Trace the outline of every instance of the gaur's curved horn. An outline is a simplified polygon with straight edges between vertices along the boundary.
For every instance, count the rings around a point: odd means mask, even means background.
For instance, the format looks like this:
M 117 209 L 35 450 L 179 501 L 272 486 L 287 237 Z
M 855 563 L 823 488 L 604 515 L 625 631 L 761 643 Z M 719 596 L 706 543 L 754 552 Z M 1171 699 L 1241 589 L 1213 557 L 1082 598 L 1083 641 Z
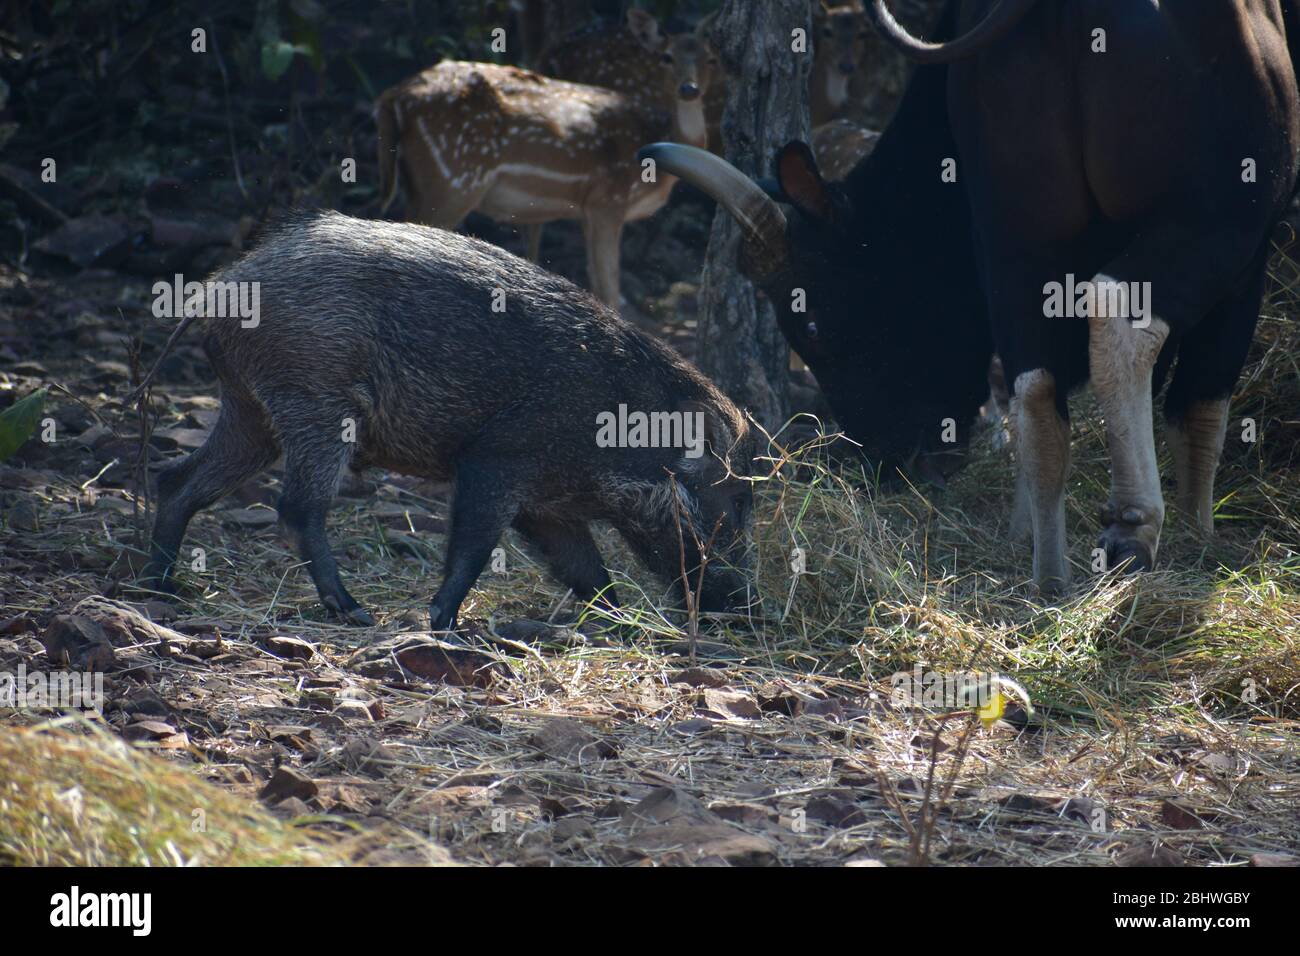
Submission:
M 778 205 L 750 178 L 725 160 L 703 149 L 677 143 L 659 142 L 642 148 L 638 153 L 638 160 L 652 159 L 657 167 L 690 183 L 710 196 L 726 209 L 740 226 L 744 235 L 746 270 L 754 280 L 760 281 L 779 272 L 787 263 L 786 219 Z
M 888 42 L 911 60 L 921 63 L 947 63 L 974 55 L 998 39 L 1015 26 L 1038 0 L 1000 0 L 978 25 L 961 37 L 941 43 L 931 43 L 912 36 L 895 18 L 884 0 L 873 0 L 867 12 L 877 29 Z

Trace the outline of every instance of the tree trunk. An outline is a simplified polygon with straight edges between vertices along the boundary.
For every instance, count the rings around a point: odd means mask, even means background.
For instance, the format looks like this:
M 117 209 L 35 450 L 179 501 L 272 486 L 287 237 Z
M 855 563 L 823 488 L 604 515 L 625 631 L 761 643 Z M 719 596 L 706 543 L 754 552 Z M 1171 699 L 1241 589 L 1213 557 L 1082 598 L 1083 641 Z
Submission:
M 809 0 L 724 0 L 713 27 L 712 39 L 728 77 L 728 96 L 722 123 L 723 155 L 739 169 L 750 176 L 768 176 L 776 150 L 792 139 L 809 140 L 807 77 L 813 60 Z M 777 324 L 772 304 L 759 298 L 755 287 L 738 271 L 741 231 L 731 216 L 720 208 L 713 222 L 702 282 L 698 361 L 701 369 L 767 429 L 779 428 L 789 416 L 789 350 Z M 802 29 L 807 44 L 803 52 L 792 51 L 794 29 Z

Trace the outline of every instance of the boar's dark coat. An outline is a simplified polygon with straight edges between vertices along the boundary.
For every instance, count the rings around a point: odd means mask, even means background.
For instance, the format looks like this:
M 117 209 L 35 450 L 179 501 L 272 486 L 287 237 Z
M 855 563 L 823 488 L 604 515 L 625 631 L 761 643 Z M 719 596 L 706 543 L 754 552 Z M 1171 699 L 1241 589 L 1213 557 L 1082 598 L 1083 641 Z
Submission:
M 431 603 L 431 627 L 454 628 L 459 608 L 505 529 L 512 525 L 540 551 L 557 577 L 585 600 L 610 585 L 609 577 L 587 525 L 592 519 L 612 522 L 647 566 L 672 581 L 679 577 L 683 559 L 675 510 L 691 521 L 704 542 L 715 533 L 716 559 L 706 565 L 700 603 L 706 609 L 725 607 L 744 586 L 736 571 L 752 499 L 748 481 L 753 442 L 742 413 L 703 376 L 664 344 L 636 330 L 577 287 L 487 243 L 437 229 L 315 213 L 292 217 L 213 281 L 260 283 L 260 321 L 247 329 L 235 318 L 205 318 L 205 348 L 221 382 L 222 411 L 205 445 L 161 474 L 150 579 L 164 585 L 191 516 L 285 455 L 280 521 L 308 564 L 323 604 L 357 624 L 372 620 L 342 585 L 325 533 L 325 515 L 345 467 L 372 466 L 454 483 L 444 582 Z M 707 444 L 698 458 L 678 448 L 597 447 L 597 416 L 622 404 L 632 411 L 701 413 Z M 688 570 L 701 562 L 688 527 L 682 537 Z

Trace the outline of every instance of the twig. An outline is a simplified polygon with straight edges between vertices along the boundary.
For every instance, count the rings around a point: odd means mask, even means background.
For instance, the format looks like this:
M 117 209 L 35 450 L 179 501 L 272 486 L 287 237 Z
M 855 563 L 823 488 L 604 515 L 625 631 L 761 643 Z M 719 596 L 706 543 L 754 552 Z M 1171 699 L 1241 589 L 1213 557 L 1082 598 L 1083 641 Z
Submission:
M 244 182 L 236 148 L 232 113 L 230 99 L 229 81 L 226 66 L 220 52 L 215 24 L 210 21 L 209 26 L 209 34 L 212 40 L 212 47 L 221 75 L 223 90 L 226 122 L 234 174 L 237 185 L 244 199 L 248 200 L 249 196 Z

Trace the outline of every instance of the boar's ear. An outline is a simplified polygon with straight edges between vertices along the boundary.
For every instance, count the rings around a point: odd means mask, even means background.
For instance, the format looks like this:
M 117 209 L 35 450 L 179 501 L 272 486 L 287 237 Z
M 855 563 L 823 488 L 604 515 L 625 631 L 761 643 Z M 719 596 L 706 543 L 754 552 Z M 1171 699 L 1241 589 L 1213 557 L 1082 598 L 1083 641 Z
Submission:
M 654 16 L 646 11 L 635 7 L 627 9 L 626 20 L 627 27 L 640 44 L 648 50 L 657 51 L 662 44 L 658 23 Z
M 678 404 L 678 411 L 689 418 L 689 436 L 694 445 L 686 448 L 680 465 L 686 472 L 698 472 L 716 456 L 725 459 L 728 453 L 733 439 L 727 426 L 719 417 L 715 409 L 703 402 L 695 400 L 685 400 Z
M 778 151 L 775 164 L 778 187 L 782 200 L 794 206 L 807 215 L 821 222 L 830 223 L 835 221 L 835 206 L 829 188 L 820 175 L 813 153 L 806 143 L 796 140 L 789 143 Z

